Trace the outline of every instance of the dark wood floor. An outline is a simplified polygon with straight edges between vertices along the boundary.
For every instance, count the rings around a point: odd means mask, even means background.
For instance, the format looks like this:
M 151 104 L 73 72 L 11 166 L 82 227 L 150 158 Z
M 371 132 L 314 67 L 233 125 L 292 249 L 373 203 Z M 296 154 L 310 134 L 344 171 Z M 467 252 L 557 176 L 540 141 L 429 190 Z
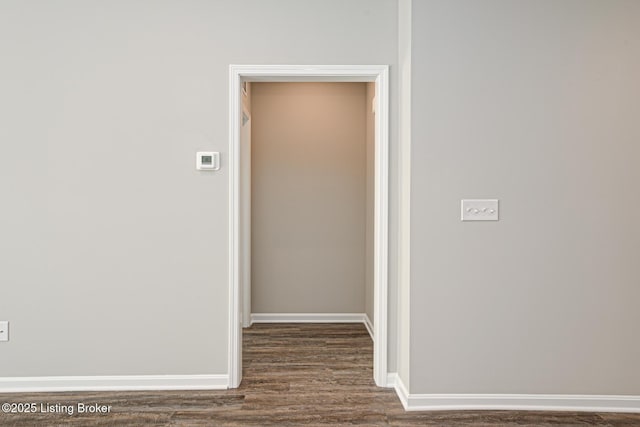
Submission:
M 393 390 L 376 388 L 372 379 L 372 343 L 364 327 L 358 324 L 321 325 L 317 324 L 257 324 L 244 331 L 244 378 L 240 389 L 225 391 L 123 392 L 27 394 L 0 394 L 0 402 L 40 402 L 70 404 L 81 402 L 96 402 L 113 406 L 112 413 L 105 415 L 86 415 L 0 414 L 0 426 L 63 426 L 74 425 L 145 426 L 150 425 L 227 426 L 345 425 L 400 426 L 435 425 L 440 426 L 472 425 L 477 426 L 640 426 L 640 414 L 569 413 L 565 412 L 519 412 L 497 411 L 405 413 Z

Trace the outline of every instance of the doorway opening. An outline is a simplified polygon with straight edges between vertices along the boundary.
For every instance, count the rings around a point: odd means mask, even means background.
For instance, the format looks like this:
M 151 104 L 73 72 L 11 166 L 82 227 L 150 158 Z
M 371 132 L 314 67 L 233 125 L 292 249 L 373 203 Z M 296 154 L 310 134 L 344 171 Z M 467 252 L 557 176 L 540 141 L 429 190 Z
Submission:
M 376 93 L 369 106 L 373 113 L 372 182 L 372 247 L 373 317 L 370 322 L 369 328 L 373 338 L 373 374 L 376 385 L 387 386 L 387 320 L 388 212 L 388 66 L 255 66 L 231 65 L 230 70 L 230 132 L 229 165 L 230 174 L 229 299 L 229 388 L 239 387 L 242 376 L 242 327 L 251 324 L 251 265 L 250 261 L 251 223 L 251 208 L 246 209 L 251 200 L 251 141 L 246 137 L 252 126 L 250 108 L 245 101 L 252 83 L 323 83 L 370 83 L 369 88 Z M 322 315 L 317 315 L 315 321 L 323 322 Z M 360 321 L 352 317 L 343 321 Z M 314 316 L 309 316 L 308 321 L 314 321 Z

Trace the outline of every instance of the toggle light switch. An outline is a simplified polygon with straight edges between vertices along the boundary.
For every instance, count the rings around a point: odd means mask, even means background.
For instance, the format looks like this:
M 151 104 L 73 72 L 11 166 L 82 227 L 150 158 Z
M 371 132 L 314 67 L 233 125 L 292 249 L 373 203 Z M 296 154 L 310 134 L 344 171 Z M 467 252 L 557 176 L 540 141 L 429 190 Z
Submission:
M 499 219 L 498 199 L 464 199 L 461 203 L 461 221 L 498 221 Z
M 220 157 L 219 152 L 197 152 L 196 159 L 196 170 L 219 170 L 220 166 Z

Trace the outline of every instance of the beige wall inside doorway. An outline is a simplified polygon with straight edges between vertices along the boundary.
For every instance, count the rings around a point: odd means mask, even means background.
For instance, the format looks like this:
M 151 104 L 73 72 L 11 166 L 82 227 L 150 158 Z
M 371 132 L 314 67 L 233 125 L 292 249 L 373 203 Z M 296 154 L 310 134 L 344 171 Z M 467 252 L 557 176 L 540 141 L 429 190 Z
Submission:
M 366 280 L 367 158 L 366 152 L 367 128 L 367 83 L 253 83 L 252 88 L 252 313 L 365 313 Z

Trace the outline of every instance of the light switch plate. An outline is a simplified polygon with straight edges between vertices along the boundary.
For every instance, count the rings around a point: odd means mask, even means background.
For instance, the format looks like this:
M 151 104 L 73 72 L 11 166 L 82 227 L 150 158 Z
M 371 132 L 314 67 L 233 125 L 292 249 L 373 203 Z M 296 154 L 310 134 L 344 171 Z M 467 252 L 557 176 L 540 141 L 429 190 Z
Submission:
M 461 221 L 499 221 L 499 201 L 496 199 L 463 199 L 461 202 Z
M 7 321 L 0 321 L 0 342 L 5 341 L 9 341 L 9 322 Z
M 220 152 L 196 152 L 196 170 L 219 170 L 220 166 Z

